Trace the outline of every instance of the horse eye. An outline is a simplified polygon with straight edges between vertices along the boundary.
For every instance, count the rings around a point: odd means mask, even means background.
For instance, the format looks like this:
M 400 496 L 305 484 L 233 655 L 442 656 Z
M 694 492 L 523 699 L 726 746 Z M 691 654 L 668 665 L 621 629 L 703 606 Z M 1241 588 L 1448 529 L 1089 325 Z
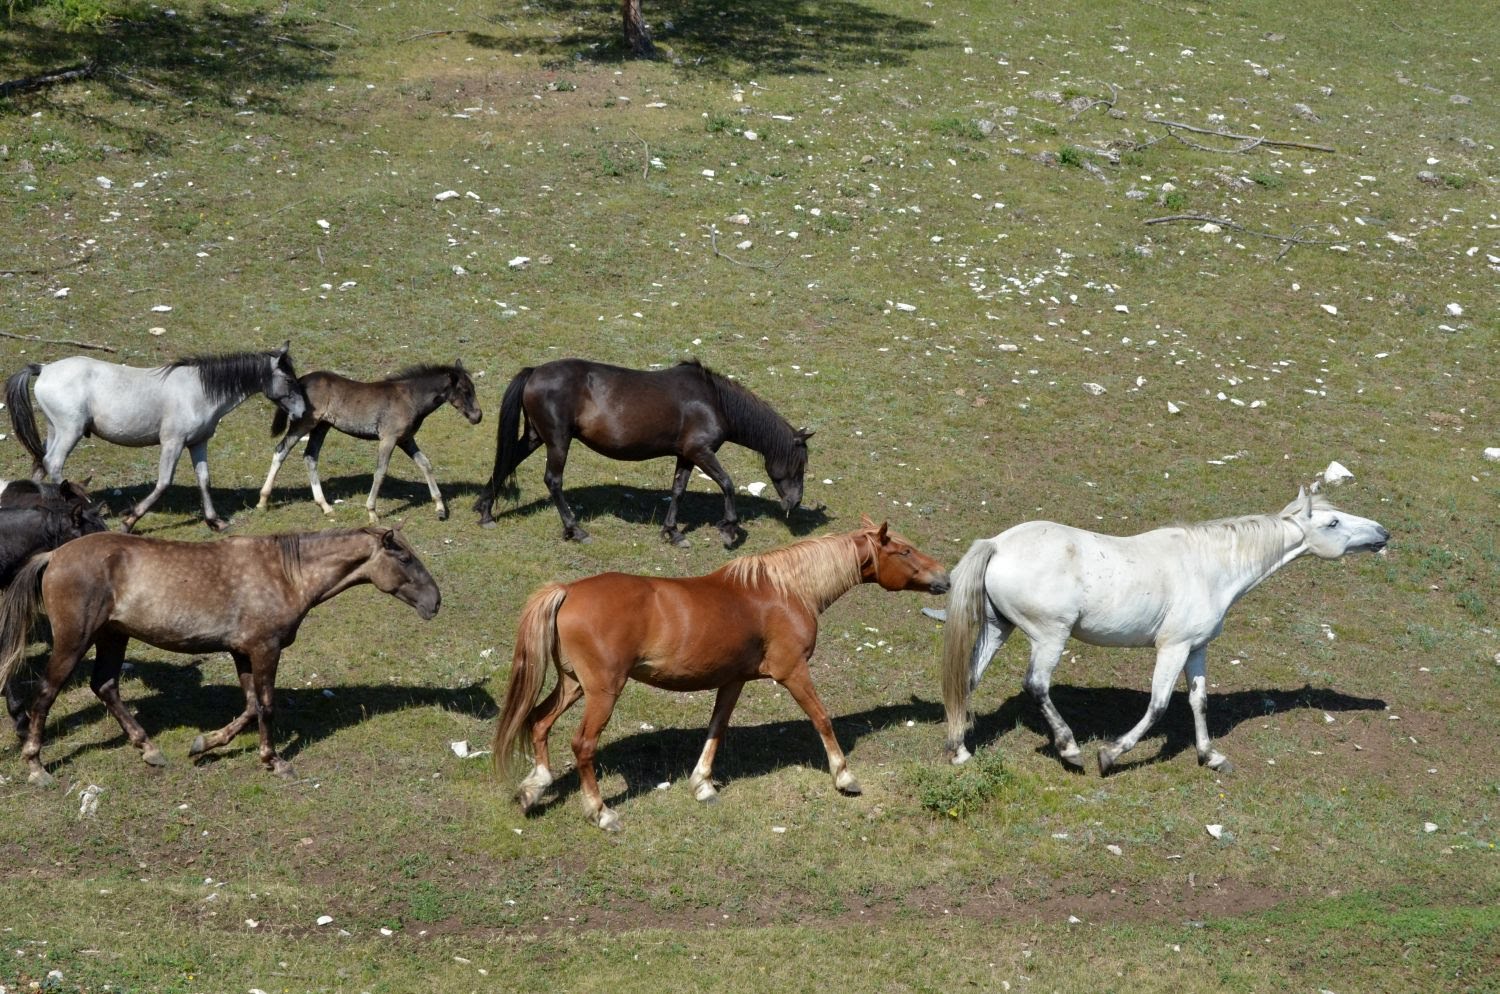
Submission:
M 1331 528 L 1337 528 L 1339 524 L 1339 519 L 1335 517 L 1331 519 L 1326 527 Z

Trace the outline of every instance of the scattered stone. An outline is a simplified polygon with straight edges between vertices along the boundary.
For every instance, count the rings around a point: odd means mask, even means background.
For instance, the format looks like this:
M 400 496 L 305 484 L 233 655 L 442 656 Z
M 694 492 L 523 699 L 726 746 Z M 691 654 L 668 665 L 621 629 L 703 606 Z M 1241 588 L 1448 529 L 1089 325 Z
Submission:
M 319 916 L 316 920 L 316 924 L 320 926 L 325 926 L 332 923 L 334 920 L 332 916 L 326 914 Z
M 1105 848 L 1114 855 L 1119 856 L 1123 854 L 1123 850 L 1119 845 L 1113 844 L 1108 844 Z
M 1428 821 L 1424 822 L 1423 829 L 1424 833 L 1430 834 L 1438 831 L 1439 826 L 1432 822 Z
M 95 182 L 102 189 L 107 190 L 111 189 L 113 185 L 113 181 L 109 178 L 105 176 L 97 176 Z
M 526 269 L 531 261 L 530 257 L 524 256 L 517 256 L 508 261 L 508 267 L 515 270 Z
M 1488 447 L 1483 450 L 1483 456 L 1487 461 L 1496 462 L 1500 462 L 1500 447 Z
M 457 191 L 449 189 L 441 192 L 435 195 L 433 199 L 439 202 L 445 201 L 458 198 L 460 195 Z
M 1472 99 L 1470 97 L 1455 93 L 1449 96 L 1449 103 L 1457 105 L 1467 105 L 1472 103 Z
M 1166 406 L 1168 414 L 1173 415 L 1177 415 L 1181 413 L 1181 408 L 1176 404 L 1170 401 L 1168 401 Z
M 88 784 L 80 794 L 80 806 L 78 814 L 79 819 L 94 817 L 97 813 L 99 795 L 103 794 L 103 788 L 93 784 Z
M 1220 225 L 1211 222 L 1207 222 L 1198 228 L 1200 232 L 1208 234 L 1217 234 L 1221 233 L 1223 229 Z
M 1209 835 L 1215 839 L 1222 839 L 1224 832 L 1224 827 L 1220 824 L 1206 824 L 1205 828 Z
M 1320 307 L 1329 314 L 1335 316 L 1338 314 L 1338 310 L 1335 305 L 1327 304 L 1321 304 Z
M 1445 313 L 1451 317 L 1459 317 L 1464 314 L 1464 310 L 1462 306 L 1455 302 L 1449 302 L 1445 308 Z
M 1083 383 L 1084 390 L 1094 396 L 1100 396 L 1107 392 L 1106 388 L 1100 384 L 1091 382 Z
M 1441 185 L 1443 181 L 1434 171 L 1424 169 L 1417 172 L 1416 177 L 1419 182 L 1430 185 Z
M 993 121 L 988 119 L 980 119 L 976 124 L 982 135 L 988 137 L 992 135 L 997 128 L 997 124 Z
M 1061 104 L 1064 100 L 1063 95 L 1058 91 L 1038 90 L 1033 92 L 1029 95 L 1034 99 L 1043 102 L 1057 104 Z
M 1332 461 L 1323 472 L 1323 481 L 1328 484 L 1336 484 L 1354 478 L 1354 474 L 1338 461 Z

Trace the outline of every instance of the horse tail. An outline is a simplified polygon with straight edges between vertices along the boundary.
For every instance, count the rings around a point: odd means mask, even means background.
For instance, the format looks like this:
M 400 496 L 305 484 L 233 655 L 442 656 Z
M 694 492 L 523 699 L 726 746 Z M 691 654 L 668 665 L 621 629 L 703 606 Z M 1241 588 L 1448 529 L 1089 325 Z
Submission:
M 972 713 L 969 705 L 974 683 L 974 650 L 985 621 L 986 600 L 985 573 L 996 548 L 992 539 L 979 539 L 974 542 L 951 572 L 942 657 L 942 682 L 947 725 L 946 748 L 951 757 L 963 755 L 963 739 L 972 722 Z
M 28 387 L 30 379 L 41 371 L 41 364 L 32 363 L 27 365 L 8 379 L 5 388 L 5 395 L 15 436 L 33 458 L 33 471 L 39 473 L 44 469 L 44 447 L 38 434 Z
M 0 598 L 0 690 L 7 685 L 16 668 L 25 657 L 25 652 L 40 605 L 41 577 L 52 555 L 49 550 L 33 556 L 20 568 Z
M 567 594 L 567 586 L 554 583 L 542 587 L 527 600 L 520 617 L 510 678 L 493 740 L 492 753 L 495 768 L 503 776 L 508 776 L 516 756 L 529 751 L 530 737 L 531 724 L 529 717 L 544 682 L 548 662 L 559 659 L 559 645 L 556 627 L 556 616 Z
M 497 429 L 496 458 L 491 476 L 473 507 L 486 522 L 490 519 L 493 503 L 500 492 L 511 493 L 514 488 L 512 479 L 517 468 L 527 453 L 523 449 L 522 423 L 524 412 L 524 390 L 534 370 L 531 366 L 520 370 L 509 384 L 503 396 L 499 424 Z

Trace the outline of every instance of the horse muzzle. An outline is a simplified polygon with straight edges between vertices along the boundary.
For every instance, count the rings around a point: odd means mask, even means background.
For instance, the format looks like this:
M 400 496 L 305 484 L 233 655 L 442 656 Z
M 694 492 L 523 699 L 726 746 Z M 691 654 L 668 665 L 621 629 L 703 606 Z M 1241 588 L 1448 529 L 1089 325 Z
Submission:
M 928 592 L 937 595 L 945 594 L 949 591 L 951 585 L 949 576 L 945 571 L 932 579 L 928 585 Z

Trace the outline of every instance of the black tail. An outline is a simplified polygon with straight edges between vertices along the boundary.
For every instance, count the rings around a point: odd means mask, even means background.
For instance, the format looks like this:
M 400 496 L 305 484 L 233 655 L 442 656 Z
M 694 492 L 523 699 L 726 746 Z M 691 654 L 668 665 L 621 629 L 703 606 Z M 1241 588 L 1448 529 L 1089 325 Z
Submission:
M 285 410 L 279 404 L 276 405 L 271 426 L 271 434 L 273 437 L 283 435 L 287 428 L 289 417 Z
M 42 473 L 44 466 L 44 453 L 43 444 L 38 434 L 28 388 L 30 379 L 41 371 L 41 364 L 33 363 L 27 365 L 6 381 L 5 395 L 15 436 L 32 457 L 34 473 Z
M 503 397 L 497 435 L 495 464 L 490 478 L 473 507 L 480 513 L 482 523 L 491 521 L 493 502 L 501 492 L 509 494 L 514 492 L 513 476 L 524 456 L 522 448 L 523 394 L 527 382 L 534 371 L 531 366 L 520 370 L 509 384 Z

